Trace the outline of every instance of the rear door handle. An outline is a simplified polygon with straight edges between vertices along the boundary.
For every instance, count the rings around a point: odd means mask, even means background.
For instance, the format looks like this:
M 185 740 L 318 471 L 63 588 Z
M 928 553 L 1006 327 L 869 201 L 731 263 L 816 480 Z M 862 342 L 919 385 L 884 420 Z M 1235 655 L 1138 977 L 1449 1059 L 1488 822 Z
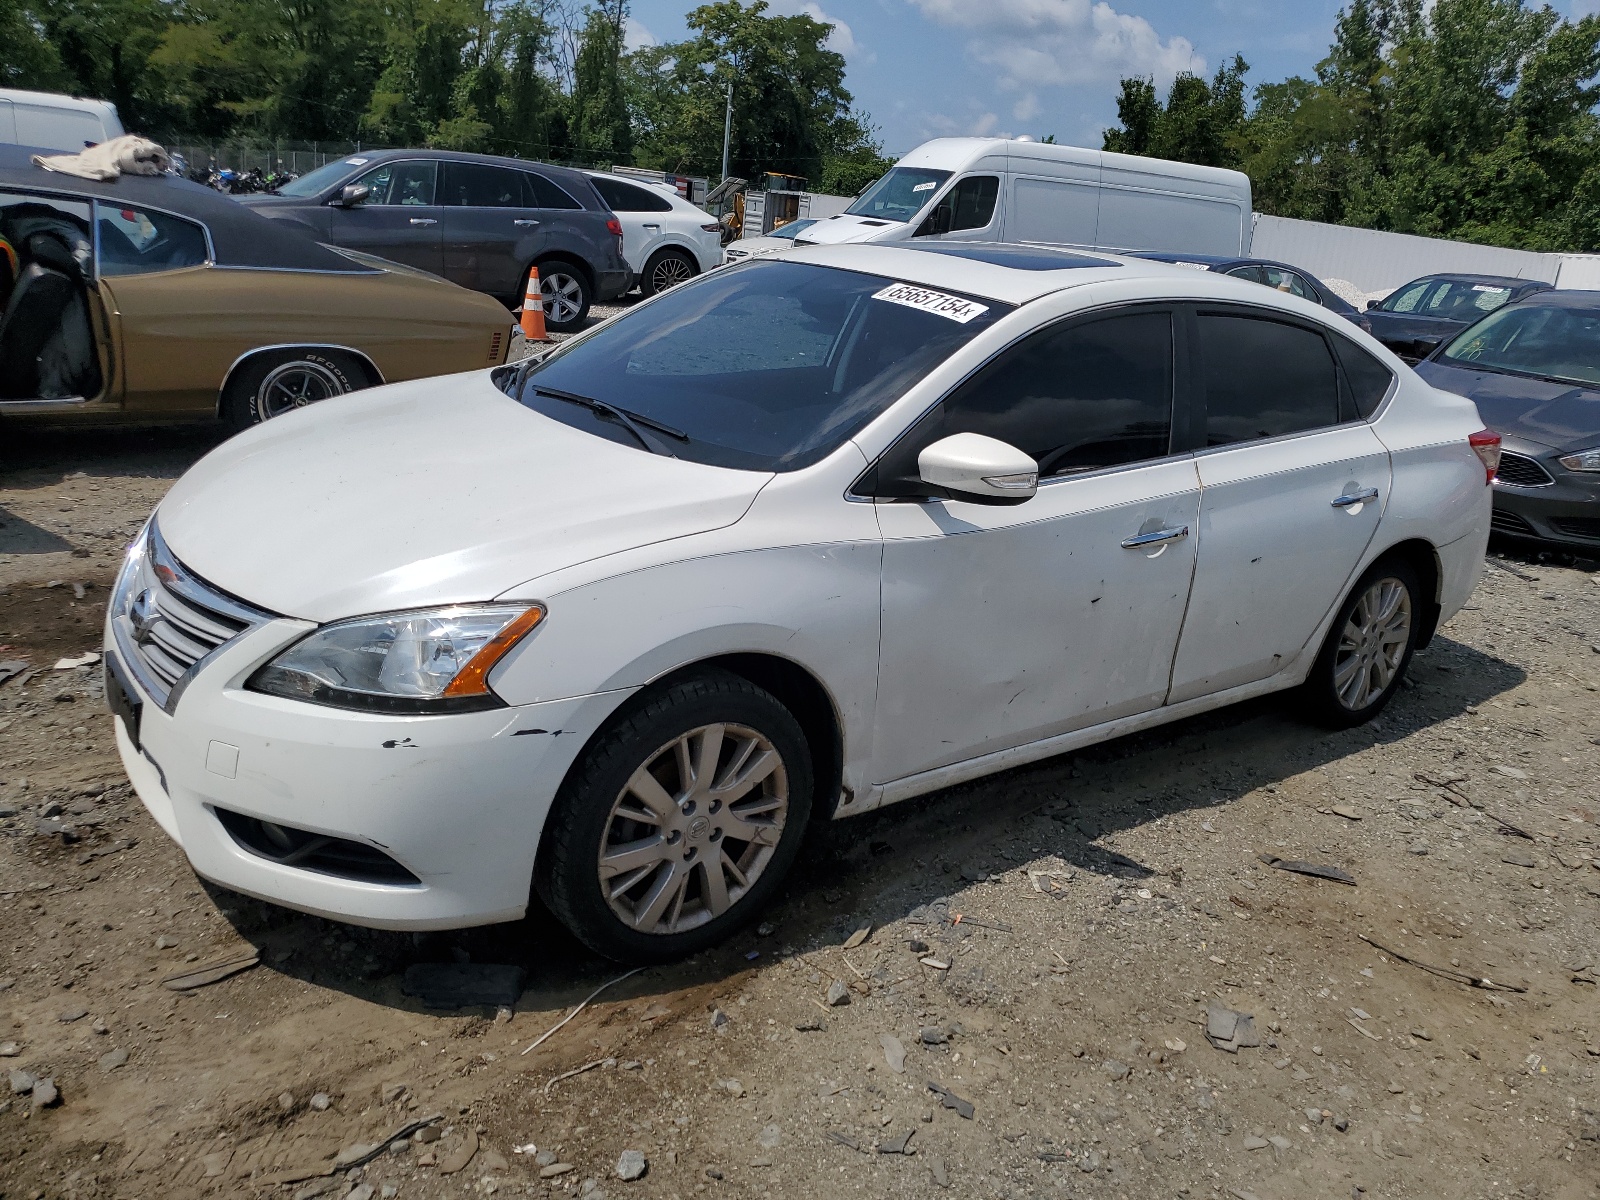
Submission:
M 514 219 L 514 225 L 518 227 L 533 227 L 541 223 L 533 219 Z
M 413 226 L 431 226 L 437 224 L 436 219 L 420 218 L 411 218 L 409 222 Z
M 646 229 L 660 229 L 661 225 L 657 223 L 645 223 L 642 227 Z
M 1367 488 L 1359 491 L 1342 495 L 1334 499 L 1331 503 L 1334 508 L 1347 508 L 1377 500 L 1379 495 L 1378 488 Z
M 1189 528 L 1185 525 L 1133 536 L 1123 540 L 1120 545 L 1126 549 L 1139 549 L 1176 542 L 1189 536 Z

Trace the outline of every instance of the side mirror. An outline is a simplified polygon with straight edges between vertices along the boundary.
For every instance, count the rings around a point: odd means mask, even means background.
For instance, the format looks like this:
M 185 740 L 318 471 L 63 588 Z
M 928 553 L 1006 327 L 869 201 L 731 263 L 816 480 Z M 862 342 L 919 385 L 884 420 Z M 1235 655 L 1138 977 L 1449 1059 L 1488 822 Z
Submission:
M 1038 465 L 1031 457 L 1005 442 L 975 433 L 960 433 L 936 441 L 922 450 L 918 457 L 919 477 L 935 494 L 977 503 L 996 504 L 1020 504 L 1033 497 L 1037 489 Z
M 369 198 L 371 191 L 369 186 L 362 184 L 349 184 L 343 187 L 335 201 L 336 206 L 348 208 L 359 206 Z
M 940 235 L 949 232 L 952 221 L 952 210 L 949 204 L 941 202 L 926 217 L 913 236 L 919 237 Z
M 1369 298 L 1364 301 L 1362 307 L 1362 311 L 1369 311 L 1377 307 L 1380 302 Z

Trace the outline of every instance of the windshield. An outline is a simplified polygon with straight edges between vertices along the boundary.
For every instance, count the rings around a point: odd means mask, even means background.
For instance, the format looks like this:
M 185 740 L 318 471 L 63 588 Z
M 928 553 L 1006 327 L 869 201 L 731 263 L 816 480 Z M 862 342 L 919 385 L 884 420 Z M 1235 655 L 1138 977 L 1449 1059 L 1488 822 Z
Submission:
M 274 194 L 295 197 L 310 197 L 320 194 L 344 177 L 353 173 L 353 169 L 371 161 L 361 155 L 330 162 L 307 173 L 276 189 Z
M 799 219 L 774 229 L 768 236 L 776 238 L 789 239 L 795 238 L 797 234 L 817 223 L 812 219 Z
M 659 298 L 558 349 L 525 376 L 518 400 L 549 417 L 622 443 L 715 466 L 764 471 L 791 471 L 819 462 L 1011 307 L 898 283 L 892 279 L 808 264 L 766 260 L 717 271 L 664 293 Z M 637 436 L 602 405 L 618 409 L 642 428 Z M 515 373 L 501 376 L 507 391 L 517 394 Z
M 1440 360 L 1472 368 L 1497 370 L 1537 376 L 1584 386 L 1600 385 L 1600 310 L 1521 304 L 1494 313 L 1461 334 L 1440 353 Z
M 863 193 L 846 211 L 851 214 L 901 222 L 908 222 L 932 199 L 939 186 L 951 177 L 952 172 L 925 168 L 897 167 L 893 168 Z
M 1436 279 L 1425 279 L 1406 286 L 1385 299 L 1379 306 L 1380 311 L 1469 322 L 1474 321 L 1506 304 L 1512 295 L 1511 286 Z

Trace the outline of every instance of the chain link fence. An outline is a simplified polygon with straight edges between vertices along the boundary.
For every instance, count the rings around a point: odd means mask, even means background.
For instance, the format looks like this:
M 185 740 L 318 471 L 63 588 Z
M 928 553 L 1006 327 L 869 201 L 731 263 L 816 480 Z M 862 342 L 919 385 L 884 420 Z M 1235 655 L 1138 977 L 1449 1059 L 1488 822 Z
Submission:
M 203 175 L 208 169 L 230 169 L 241 173 L 257 169 L 264 175 L 276 172 L 303 175 L 329 162 L 361 151 L 384 148 L 375 144 L 352 141 L 340 142 L 268 142 L 241 140 L 206 142 L 178 139 L 164 143 L 168 151 L 182 155 L 191 173 Z

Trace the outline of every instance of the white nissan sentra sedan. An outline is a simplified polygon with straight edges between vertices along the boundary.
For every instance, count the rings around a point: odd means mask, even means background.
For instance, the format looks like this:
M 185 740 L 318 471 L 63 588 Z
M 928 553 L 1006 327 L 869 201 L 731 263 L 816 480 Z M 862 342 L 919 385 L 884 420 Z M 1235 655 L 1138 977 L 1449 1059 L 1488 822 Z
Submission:
M 672 289 L 520 366 L 378 388 L 296 412 L 223 443 L 175 485 L 128 556 L 109 612 L 105 653 L 121 758 L 143 801 L 202 876 L 249 895 L 348 922 L 399 929 L 452 928 L 519 918 L 535 890 L 585 943 L 620 960 L 665 960 L 714 943 L 761 909 L 792 864 L 805 827 L 1272 691 L 1297 690 L 1310 714 L 1339 726 L 1371 719 L 1398 688 L 1411 656 L 1468 597 L 1482 569 L 1499 443 L 1468 400 L 1432 389 L 1371 338 L 1315 304 L 1234 279 L 1144 261 L 965 243 L 917 249 L 867 245 L 811 248 L 722 270 Z

